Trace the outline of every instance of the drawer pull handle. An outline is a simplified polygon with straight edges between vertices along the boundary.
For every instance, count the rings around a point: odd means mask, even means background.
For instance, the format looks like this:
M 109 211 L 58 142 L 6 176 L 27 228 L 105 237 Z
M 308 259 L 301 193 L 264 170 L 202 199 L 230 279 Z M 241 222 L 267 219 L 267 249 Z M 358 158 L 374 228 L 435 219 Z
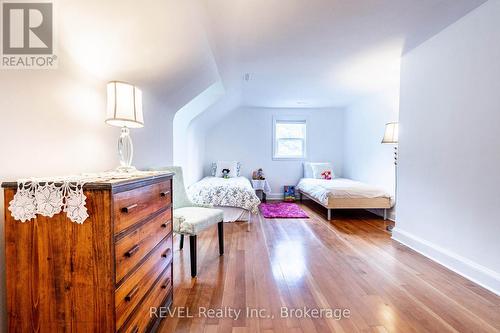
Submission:
M 131 332 L 134 333 L 138 333 L 139 331 L 139 329 L 137 325 L 136 324 Z
M 168 255 L 171 251 L 171 249 L 167 249 L 161 256 L 161 257 L 166 258 L 168 257 Z
M 132 257 L 139 249 L 140 248 L 139 245 L 134 245 L 133 247 L 126 252 L 125 253 L 124 255 L 127 257 Z
M 125 297 L 125 301 L 129 302 L 129 300 L 130 302 L 133 298 L 137 293 L 139 289 L 139 286 L 138 285 L 134 287 Z
M 171 279 L 170 278 L 166 278 L 168 279 L 161 285 L 161 289 L 168 289 L 166 288 L 170 287 L 171 283 Z
M 170 222 L 166 222 L 168 223 L 162 223 L 161 226 L 162 228 L 166 228 Z
M 129 213 L 131 211 L 135 208 L 138 207 L 138 204 L 133 204 L 127 207 L 124 207 L 120 210 L 125 213 Z
M 162 197 L 166 197 L 170 192 L 168 189 L 167 191 L 161 192 L 160 195 Z

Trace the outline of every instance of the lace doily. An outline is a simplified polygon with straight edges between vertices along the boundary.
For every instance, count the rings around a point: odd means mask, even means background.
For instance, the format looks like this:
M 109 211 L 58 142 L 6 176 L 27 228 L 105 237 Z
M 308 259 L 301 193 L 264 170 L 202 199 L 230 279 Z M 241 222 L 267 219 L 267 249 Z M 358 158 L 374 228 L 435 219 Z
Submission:
M 18 180 L 18 188 L 16 193 L 8 208 L 15 220 L 25 222 L 35 218 L 37 214 L 48 217 L 51 217 L 63 211 L 71 221 L 82 224 L 89 216 L 86 206 L 86 197 L 83 191 L 83 187 L 86 183 L 95 182 L 103 182 L 112 180 L 133 178 L 158 175 L 163 172 L 149 171 L 139 171 L 130 173 L 110 172 L 91 174 L 84 174 L 76 176 L 44 178 L 36 178 L 22 179 Z

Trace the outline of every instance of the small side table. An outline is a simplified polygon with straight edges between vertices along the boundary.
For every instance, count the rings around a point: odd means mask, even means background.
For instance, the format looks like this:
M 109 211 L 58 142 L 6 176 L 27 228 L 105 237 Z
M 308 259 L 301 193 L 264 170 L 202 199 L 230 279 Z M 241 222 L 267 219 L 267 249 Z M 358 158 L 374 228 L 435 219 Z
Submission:
M 253 188 L 256 192 L 256 194 L 260 192 L 261 194 L 261 198 L 262 202 L 266 202 L 266 194 L 271 193 L 271 189 L 267 179 L 263 179 L 265 180 L 251 180 L 252 186 Z

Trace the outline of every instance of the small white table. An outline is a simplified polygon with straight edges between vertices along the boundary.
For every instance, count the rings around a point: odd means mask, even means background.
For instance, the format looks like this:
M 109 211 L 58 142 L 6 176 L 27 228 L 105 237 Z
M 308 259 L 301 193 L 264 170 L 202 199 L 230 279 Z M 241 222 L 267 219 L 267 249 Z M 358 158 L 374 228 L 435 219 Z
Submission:
M 252 179 L 251 181 L 253 189 L 257 192 L 258 191 L 262 193 L 262 201 L 265 202 L 266 202 L 266 194 L 271 193 L 271 188 L 267 180 L 268 179 L 260 180 L 254 180 Z

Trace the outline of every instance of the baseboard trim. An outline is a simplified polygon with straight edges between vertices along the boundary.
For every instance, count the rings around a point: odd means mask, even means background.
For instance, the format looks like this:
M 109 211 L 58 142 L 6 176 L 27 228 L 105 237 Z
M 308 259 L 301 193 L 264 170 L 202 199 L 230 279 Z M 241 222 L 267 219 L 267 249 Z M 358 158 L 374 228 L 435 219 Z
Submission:
M 282 193 L 271 193 L 267 194 L 267 199 L 270 200 L 283 200 L 284 196 L 284 194 Z
M 500 274 L 488 268 L 478 264 L 453 252 L 445 249 L 397 228 L 392 229 L 392 239 L 412 249 L 458 274 L 500 296 Z

